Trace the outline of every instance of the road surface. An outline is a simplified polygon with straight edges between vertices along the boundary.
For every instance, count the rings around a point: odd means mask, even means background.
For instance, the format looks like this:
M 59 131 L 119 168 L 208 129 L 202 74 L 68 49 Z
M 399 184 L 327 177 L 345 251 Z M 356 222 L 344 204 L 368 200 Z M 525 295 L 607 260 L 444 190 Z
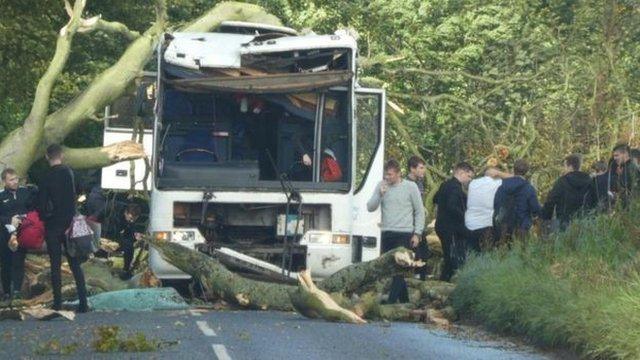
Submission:
M 95 312 L 77 315 L 75 322 L 59 319 L 47 321 L 28 320 L 24 321 L 6 320 L 0 322 L 0 359 L 36 359 L 47 358 L 96 359 L 217 359 L 221 360 L 260 359 L 369 359 L 548 359 L 546 355 L 530 349 L 502 343 L 470 340 L 455 338 L 442 331 L 430 329 L 421 324 L 401 323 L 372 323 L 364 325 L 339 324 L 307 319 L 293 313 L 244 311 L 213 311 L 197 312 L 192 310 L 165 312 Z M 91 348 L 95 329 L 102 325 L 118 325 L 124 334 L 144 333 L 148 338 L 174 343 L 155 352 L 137 353 L 98 354 Z M 44 356 L 37 349 L 53 340 L 63 345 L 78 344 L 69 356 Z

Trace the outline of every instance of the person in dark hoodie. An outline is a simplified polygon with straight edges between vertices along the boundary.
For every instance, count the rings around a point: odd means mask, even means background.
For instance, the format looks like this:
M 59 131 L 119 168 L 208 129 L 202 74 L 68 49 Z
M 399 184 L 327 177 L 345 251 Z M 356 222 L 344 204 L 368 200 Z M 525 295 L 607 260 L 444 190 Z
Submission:
M 565 174 L 556 181 L 549 194 L 542 210 L 541 218 L 544 220 L 552 220 L 554 211 L 559 222 L 559 230 L 564 230 L 572 219 L 582 213 L 589 208 L 592 203 L 590 199 L 590 191 L 592 184 L 592 180 L 588 173 L 580 171 L 582 163 L 581 156 L 577 154 L 573 154 L 566 157 L 564 161 Z
M 465 224 L 465 215 L 467 200 L 463 187 L 468 185 L 474 175 L 474 170 L 467 162 L 461 162 L 454 167 L 454 172 L 453 177 L 443 183 L 434 196 L 433 202 L 437 207 L 436 212 L 435 231 L 441 241 L 443 253 L 444 264 L 441 275 L 441 280 L 445 281 L 449 281 L 459 267 L 464 263 L 466 250 L 465 242 L 467 231 Z
M 533 224 L 533 218 L 539 214 L 542 208 L 538 201 L 535 189 L 525 177 L 529 170 L 529 165 L 524 159 L 517 159 L 514 164 L 514 176 L 503 179 L 502 185 L 497 190 L 494 200 L 494 228 L 496 241 L 502 241 L 509 244 L 514 236 L 523 240 Z

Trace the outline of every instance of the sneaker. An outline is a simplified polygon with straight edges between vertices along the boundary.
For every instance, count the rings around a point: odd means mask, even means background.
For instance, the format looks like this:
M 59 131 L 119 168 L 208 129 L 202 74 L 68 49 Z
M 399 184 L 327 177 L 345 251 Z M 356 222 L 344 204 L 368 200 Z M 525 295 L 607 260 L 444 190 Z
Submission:
M 121 280 L 128 280 L 132 278 L 133 276 L 133 274 L 129 271 L 123 271 L 119 276 Z

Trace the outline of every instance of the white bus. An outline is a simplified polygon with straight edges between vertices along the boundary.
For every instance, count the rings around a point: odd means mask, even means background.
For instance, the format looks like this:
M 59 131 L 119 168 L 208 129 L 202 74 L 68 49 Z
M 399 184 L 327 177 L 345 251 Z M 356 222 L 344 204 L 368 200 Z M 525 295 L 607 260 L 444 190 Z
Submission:
M 150 219 L 149 230 L 153 237 L 170 241 L 216 256 L 228 265 L 237 266 L 264 274 L 290 274 L 307 267 L 315 278 L 323 278 L 352 263 L 376 258 L 380 251 L 380 212 L 367 212 L 366 203 L 383 174 L 385 94 L 383 90 L 359 87 L 356 77 L 356 40 L 345 31 L 329 35 L 299 35 L 293 29 L 238 22 L 226 22 L 214 33 L 166 33 L 159 45 L 153 130 L 143 138 L 151 144 Z M 164 261 L 155 250 L 150 249 L 150 266 L 160 279 L 189 279 L 188 275 Z M 124 169 L 115 167 L 103 169 L 104 188 L 123 186 Z M 111 133 L 118 133 L 109 126 L 105 131 L 105 144 Z

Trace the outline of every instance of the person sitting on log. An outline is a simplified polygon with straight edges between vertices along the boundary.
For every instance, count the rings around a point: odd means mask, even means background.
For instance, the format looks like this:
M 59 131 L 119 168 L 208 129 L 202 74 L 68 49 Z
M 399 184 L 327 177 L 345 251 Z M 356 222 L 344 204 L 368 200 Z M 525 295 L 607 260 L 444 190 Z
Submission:
M 142 239 L 144 230 L 137 222 L 141 213 L 141 208 L 139 204 L 131 203 L 125 209 L 122 217 L 120 220 L 119 229 L 117 235 L 117 240 L 123 253 L 123 272 L 121 275 L 121 279 L 128 279 L 132 277 L 132 264 L 134 253 L 134 246 L 136 242 Z
M 368 211 L 372 212 L 381 206 L 382 214 L 382 227 L 381 252 L 384 253 L 398 247 L 403 246 L 410 249 L 417 247 L 424 229 L 425 212 L 419 190 L 415 182 L 402 180 L 399 162 L 392 159 L 386 163 L 384 169 L 385 179 L 377 185 L 376 189 L 367 204 Z M 406 281 L 402 275 L 397 275 L 393 278 L 387 302 L 392 303 L 400 302 L 405 303 L 409 301 Z

